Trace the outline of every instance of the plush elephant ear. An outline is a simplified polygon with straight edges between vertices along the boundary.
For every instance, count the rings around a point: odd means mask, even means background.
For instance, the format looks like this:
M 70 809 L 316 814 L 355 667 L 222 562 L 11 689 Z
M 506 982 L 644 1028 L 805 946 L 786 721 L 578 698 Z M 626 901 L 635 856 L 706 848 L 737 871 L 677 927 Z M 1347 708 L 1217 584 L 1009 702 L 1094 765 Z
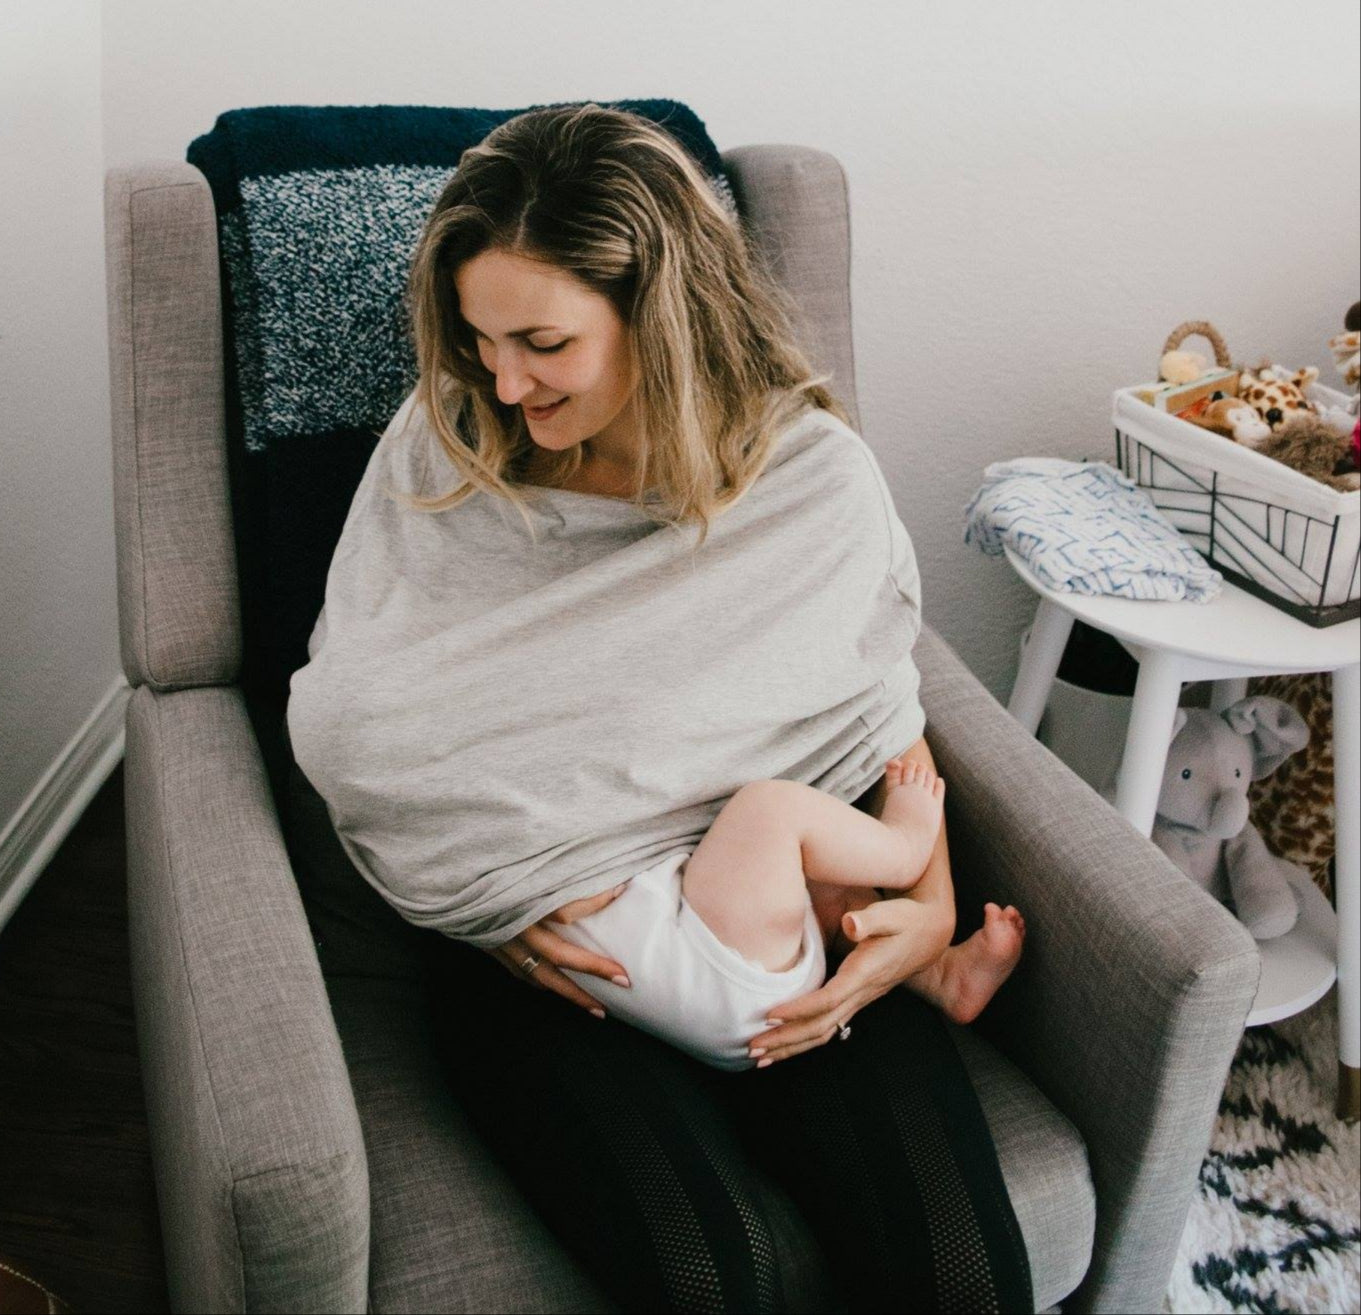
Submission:
M 1289 756 L 1306 745 L 1310 737 L 1308 726 L 1298 712 L 1285 701 L 1269 696 L 1249 696 L 1224 709 L 1222 715 L 1232 729 L 1252 742 L 1254 759 L 1253 780 L 1260 779 L 1270 774 Z

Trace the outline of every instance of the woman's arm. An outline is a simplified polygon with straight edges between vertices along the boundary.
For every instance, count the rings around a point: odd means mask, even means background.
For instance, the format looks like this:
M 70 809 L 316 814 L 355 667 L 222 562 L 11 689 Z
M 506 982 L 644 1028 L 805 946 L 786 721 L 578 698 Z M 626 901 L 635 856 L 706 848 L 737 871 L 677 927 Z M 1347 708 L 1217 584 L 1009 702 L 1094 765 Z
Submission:
M 928 865 L 919 881 L 909 890 L 880 890 L 881 899 L 909 899 L 929 910 L 936 927 L 938 947 L 924 959 L 922 966 L 933 959 L 949 945 L 955 930 L 955 908 L 945 820 L 942 816 L 940 831 Z M 883 775 L 853 805 L 877 818 L 881 817 L 887 791 Z M 899 756 L 905 759 L 914 759 L 936 772 L 934 760 L 924 735 Z
M 911 890 L 880 892 L 884 896 L 854 913 L 858 934 L 844 939 L 851 947 L 834 974 L 818 990 L 770 1009 L 767 1016 L 784 1021 L 752 1039 L 751 1046 L 764 1053 L 761 1063 L 781 1061 L 831 1040 L 856 1012 L 937 960 L 949 945 L 955 931 L 955 906 L 944 821 L 925 873 Z M 854 804 L 877 817 L 881 815 L 886 794 L 883 777 Z M 934 761 L 923 737 L 901 754 L 934 769 Z

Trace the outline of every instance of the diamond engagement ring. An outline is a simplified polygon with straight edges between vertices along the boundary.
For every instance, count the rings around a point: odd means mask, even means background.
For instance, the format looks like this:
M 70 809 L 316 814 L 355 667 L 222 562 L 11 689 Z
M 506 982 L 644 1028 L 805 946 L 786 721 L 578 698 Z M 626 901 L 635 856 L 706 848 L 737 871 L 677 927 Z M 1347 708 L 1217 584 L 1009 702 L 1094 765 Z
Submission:
M 839 1039 L 844 1042 L 850 1038 L 851 1032 L 851 1028 L 849 1024 L 843 1024 L 837 1021 Z
M 521 969 L 527 976 L 531 976 L 542 960 L 530 953 L 524 960 L 521 965 Z

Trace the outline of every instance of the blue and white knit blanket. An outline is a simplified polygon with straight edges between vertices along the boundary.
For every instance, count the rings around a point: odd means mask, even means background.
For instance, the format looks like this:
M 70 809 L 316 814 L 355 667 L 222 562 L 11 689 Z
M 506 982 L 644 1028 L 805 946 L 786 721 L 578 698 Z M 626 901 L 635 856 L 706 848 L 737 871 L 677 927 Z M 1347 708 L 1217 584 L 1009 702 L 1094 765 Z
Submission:
M 383 428 L 415 382 L 415 358 L 402 303 L 408 266 L 424 222 L 464 151 L 523 110 L 398 106 L 347 107 L 268 106 L 224 112 L 210 132 L 191 143 L 187 159 L 208 177 L 217 211 L 246 447 L 257 452 L 273 442 L 345 428 Z M 719 155 L 700 120 L 684 105 L 671 99 L 600 102 L 654 120 L 688 148 L 731 215 L 738 211 Z
M 1206 562 L 1133 481 L 1106 463 L 1080 463 L 1050 458 L 1026 458 L 990 464 L 984 471 L 984 482 L 965 508 L 965 543 L 975 543 L 987 555 L 1002 555 L 1004 546 L 1011 548 L 1043 584 L 1055 591 L 1122 596 L 1135 599 L 1209 601 L 1221 591 L 1223 576 Z

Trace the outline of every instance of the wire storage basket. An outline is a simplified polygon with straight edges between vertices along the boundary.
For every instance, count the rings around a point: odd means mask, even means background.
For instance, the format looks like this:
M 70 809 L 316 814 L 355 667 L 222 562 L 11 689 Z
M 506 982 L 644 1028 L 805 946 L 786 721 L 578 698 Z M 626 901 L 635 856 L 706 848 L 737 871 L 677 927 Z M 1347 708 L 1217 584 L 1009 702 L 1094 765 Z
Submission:
M 1314 627 L 1325 627 L 1361 616 L 1361 491 L 1340 492 L 1247 447 L 1156 408 L 1137 395 L 1147 387 L 1116 390 L 1113 409 L 1118 465 L 1209 563 L 1236 585 Z M 1309 401 L 1346 408 L 1349 395 L 1316 383 L 1305 390 Z

